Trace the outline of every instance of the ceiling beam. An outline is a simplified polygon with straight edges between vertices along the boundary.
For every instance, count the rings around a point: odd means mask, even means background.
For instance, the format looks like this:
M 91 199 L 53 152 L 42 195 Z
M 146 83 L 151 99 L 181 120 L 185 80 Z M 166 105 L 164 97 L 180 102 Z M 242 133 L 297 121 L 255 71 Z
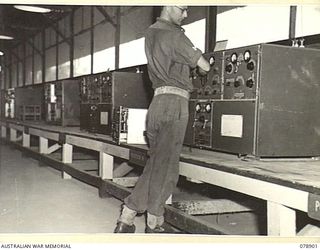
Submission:
M 106 21 L 110 22 L 113 26 L 114 27 L 116 27 L 116 24 L 106 11 L 102 6 L 96 6 L 96 7 L 103 16 L 105 17 Z
M 27 43 L 41 56 L 43 56 L 43 54 L 39 49 L 35 47 L 33 43 L 28 40 L 26 40 Z
M 58 27 L 58 23 L 56 22 L 52 22 L 49 18 L 45 16 L 46 21 L 49 26 L 52 27 L 57 34 L 62 37 L 62 39 L 68 43 L 68 45 L 71 45 L 70 39 L 66 37 L 65 36 L 58 28 L 57 25 Z

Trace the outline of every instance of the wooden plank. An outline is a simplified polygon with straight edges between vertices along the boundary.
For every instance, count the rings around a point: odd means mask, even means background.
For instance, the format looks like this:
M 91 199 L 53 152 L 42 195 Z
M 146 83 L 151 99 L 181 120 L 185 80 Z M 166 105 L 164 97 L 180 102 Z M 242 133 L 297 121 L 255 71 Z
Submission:
M 268 231 L 268 235 L 271 236 L 285 236 L 287 237 L 296 235 L 296 214 L 295 210 L 292 209 L 284 206 L 280 204 L 268 201 L 267 204 L 267 211 Z
M 10 128 L 10 141 L 14 142 L 17 141 L 17 130 L 16 130 L 12 128 Z
M 314 225 L 309 224 L 307 225 L 297 233 L 297 236 L 315 236 L 319 237 L 320 233 L 320 229 L 319 227 Z
M 7 134 L 7 130 L 6 126 L 3 126 L 2 124 L 1 129 L 1 138 L 6 138 Z
M 48 148 L 48 154 L 50 154 L 56 151 L 62 147 L 58 144 L 55 144 L 51 146 Z
M 256 160 L 254 161 L 246 161 L 241 158 L 239 158 L 235 155 L 205 150 L 196 149 L 188 150 L 185 147 L 181 155 L 181 161 L 192 164 L 208 168 L 219 170 L 260 180 L 270 182 L 284 186 L 290 187 L 312 193 L 319 193 L 320 187 L 320 172 L 318 171 L 320 166 L 320 161 L 315 159 L 306 161 L 304 158 L 302 162 L 300 158 L 292 162 L 290 158 L 286 161 L 279 159 L 276 161 L 269 162 Z
M 191 215 L 189 215 L 173 207 L 165 205 L 165 221 L 176 227 L 181 229 L 188 233 L 195 234 L 218 235 L 225 235 L 232 234 L 224 228 L 218 225 L 213 225 L 206 221 Z
M 39 148 L 40 146 L 39 150 L 40 154 L 48 154 L 48 139 L 46 138 L 40 137 L 39 140 Z
M 72 163 L 73 151 L 73 146 L 69 144 L 65 143 L 62 147 L 62 162 L 65 163 Z M 62 178 L 65 179 L 70 179 L 73 177 L 64 171 L 62 171 Z
M 172 205 L 176 208 L 180 209 L 182 211 L 186 212 L 187 214 L 194 215 L 217 214 L 229 213 L 240 212 L 245 212 L 252 211 L 252 208 L 235 201 L 224 199 L 215 199 L 213 200 L 204 200 L 182 201 L 174 201 Z
M 308 211 L 308 192 L 303 191 L 296 189 L 291 188 L 268 182 L 235 174 L 208 168 L 200 167 L 196 165 L 188 163 L 180 162 L 180 175 L 200 180 L 206 183 L 215 185 L 232 190 L 253 196 L 258 198 L 275 202 L 293 208 L 306 212 Z
M 99 152 L 99 176 L 103 179 L 112 179 L 113 175 L 114 159 L 115 158 L 111 155 L 107 154 L 103 152 Z
M 123 177 L 121 178 L 113 178 L 112 180 L 113 182 L 125 187 L 134 187 L 136 184 L 138 180 L 138 177 Z
M 23 131 L 24 130 L 24 126 L 23 125 L 19 125 L 14 123 L 8 123 L 8 127 L 19 131 Z
M 126 175 L 131 172 L 134 168 L 131 166 L 129 166 L 127 162 L 124 162 L 122 163 L 118 166 L 114 168 L 113 173 L 113 177 L 115 178 L 122 177 Z
M 100 152 L 104 152 L 104 153 L 119 157 L 120 158 L 127 159 L 128 161 L 129 157 L 129 149 L 127 148 L 123 148 L 123 147 L 111 144 L 98 141 L 94 139 L 83 138 L 77 136 L 67 135 L 66 138 L 66 142 L 73 145 L 93 150 Z
M 59 134 L 58 130 L 57 132 L 51 132 L 38 129 L 33 128 L 29 128 L 29 134 L 45 138 L 50 139 L 56 141 L 60 140 L 59 139 Z
M 30 147 L 30 135 L 23 132 L 23 136 L 22 143 L 23 147 Z
M 99 177 L 93 176 L 83 171 L 76 169 L 68 164 L 63 163 L 60 161 L 51 157 L 50 155 L 42 155 L 35 151 L 30 148 L 25 148 L 20 145 L 16 143 L 13 143 L 13 145 L 22 151 L 26 153 L 32 157 L 40 161 L 57 170 L 65 172 L 74 178 L 78 179 L 79 180 L 92 186 L 94 186 L 98 188 L 101 186 L 101 178 Z

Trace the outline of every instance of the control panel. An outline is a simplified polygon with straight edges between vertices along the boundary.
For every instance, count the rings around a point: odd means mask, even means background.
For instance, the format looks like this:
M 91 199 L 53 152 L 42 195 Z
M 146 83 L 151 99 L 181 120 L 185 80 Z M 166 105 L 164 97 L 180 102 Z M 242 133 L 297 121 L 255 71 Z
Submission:
M 192 124 L 189 130 L 190 135 L 193 140 L 192 144 L 199 147 L 206 147 L 210 148 L 211 147 L 212 139 L 211 141 L 212 135 L 212 105 L 213 105 L 212 101 L 208 100 L 192 100 L 191 103 L 190 117 L 189 122 L 193 123 Z
M 259 46 L 249 46 L 251 47 L 246 47 L 235 49 L 226 50 L 224 53 L 223 74 L 224 78 L 223 85 L 223 99 L 255 99 L 257 92 L 258 70 L 259 61 L 258 52 Z
M 221 99 L 222 95 L 223 87 L 222 83 L 223 79 L 222 73 L 223 71 L 223 62 L 224 64 L 223 56 L 223 52 L 214 52 L 208 53 L 203 55 L 206 60 L 210 63 L 211 68 L 207 75 L 201 76 L 196 73 L 192 75 L 192 82 L 195 90 L 191 93 L 191 99 Z
M 80 84 L 80 93 L 81 103 L 85 104 L 86 103 L 111 103 L 112 101 L 112 74 L 108 72 L 97 74 L 95 75 L 85 76 L 81 79 Z

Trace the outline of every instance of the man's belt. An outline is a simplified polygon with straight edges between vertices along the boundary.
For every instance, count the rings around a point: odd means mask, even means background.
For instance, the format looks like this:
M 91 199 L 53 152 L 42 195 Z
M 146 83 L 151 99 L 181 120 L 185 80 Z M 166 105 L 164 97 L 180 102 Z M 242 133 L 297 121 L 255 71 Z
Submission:
M 190 93 L 186 90 L 177 87 L 171 86 L 164 86 L 156 88 L 154 92 L 154 96 L 162 94 L 173 94 L 178 95 L 187 99 L 191 98 L 190 97 Z

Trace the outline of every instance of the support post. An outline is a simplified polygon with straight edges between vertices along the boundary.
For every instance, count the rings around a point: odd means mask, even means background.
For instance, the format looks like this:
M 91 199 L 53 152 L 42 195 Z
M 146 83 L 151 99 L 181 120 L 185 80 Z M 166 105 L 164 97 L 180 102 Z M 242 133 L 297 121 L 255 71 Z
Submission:
M 39 152 L 41 154 L 48 154 L 48 140 L 47 138 L 39 137 L 39 143 L 40 147 Z
M 29 148 L 30 146 L 30 135 L 23 132 L 23 137 L 22 144 L 23 142 L 23 147 L 25 147 Z
M 112 179 L 113 177 L 113 171 L 114 161 L 114 157 L 110 155 L 103 152 L 100 152 L 99 157 L 99 176 L 103 179 Z
M 268 200 L 267 207 L 268 235 L 273 236 L 285 236 L 287 237 L 292 236 L 296 236 L 296 214 L 294 210 L 288 207 L 269 201 Z
M 73 148 L 74 147 L 70 144 L 65 143 L 64 145 L 63 143 L 62 154 L 62 162 L 65 163 L 72 163 Z M 73 177 L 67 173 L 63 171 L 62 174 L 62 178 L 65 179 L 70 179 Z
M 14 142 L 15 141 L 17 140 L 17 130 L 10 128 L 10 141 Z
M 6 133 L 7 131 L 5 126 L 1 126 L 1 138 L 6 138 Z

